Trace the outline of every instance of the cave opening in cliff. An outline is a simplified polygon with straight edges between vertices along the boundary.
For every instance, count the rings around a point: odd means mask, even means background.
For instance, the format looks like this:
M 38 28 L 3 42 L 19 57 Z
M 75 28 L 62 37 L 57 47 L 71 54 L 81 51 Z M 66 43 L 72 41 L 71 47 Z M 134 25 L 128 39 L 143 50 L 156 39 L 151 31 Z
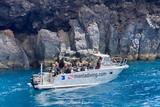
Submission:
M 71 27 L 69 23 L 69 21 L 65 21 L 59 20 L 57 18 L 57 20 L 50 23 L 46 25 L 45 25 L 41 23 L 36 26 L 38 27 L 33 27 L 33 23 L 28 23 L 28 21 L 24 22 L 24 23 L 19 25 L 19 24 L 14 23 L 11 25 L 7 27 L 5 26 L 0 26 L 1 31 L 2 30 L 6 29 L 10 29 L 14 32 L 18 34 L 20 33 L 31 34 L 37 34 L 40 29 L 47 29 L 54 32 L 58 32 L 60 30 L 65 30 L 63 31 L 67 32 L 69 31 Z

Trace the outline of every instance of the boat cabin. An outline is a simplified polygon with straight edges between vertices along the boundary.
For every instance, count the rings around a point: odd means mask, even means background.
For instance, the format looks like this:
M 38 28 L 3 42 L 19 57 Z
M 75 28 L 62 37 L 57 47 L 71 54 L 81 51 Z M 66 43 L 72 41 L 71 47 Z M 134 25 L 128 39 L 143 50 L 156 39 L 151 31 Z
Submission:
M 104 54 L 99 53 L 95 54 L 91 54 L 94 56 L 98 58 L 98 60 L 101 60 L 100 64 L 101 62 L 101 67 L 108 66 L 112 64 L 112 62 L 110 56 L 108 54 Z M 98 61 L 97 60 L 97 62 L 98 62 Z

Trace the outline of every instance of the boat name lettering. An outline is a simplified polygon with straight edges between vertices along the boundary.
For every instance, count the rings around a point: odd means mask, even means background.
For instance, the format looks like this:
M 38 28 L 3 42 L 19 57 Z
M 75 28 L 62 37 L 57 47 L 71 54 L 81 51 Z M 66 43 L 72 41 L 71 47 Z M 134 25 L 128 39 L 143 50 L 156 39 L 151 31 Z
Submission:
M 97 77 L 106 75 L 108 73 L 96 73 L 90 74 L 92 73 L 88 73 L 86 74 L 74 75 L 73 74 L 74 78 L 83 78 L 94 77 L 98 78 Z

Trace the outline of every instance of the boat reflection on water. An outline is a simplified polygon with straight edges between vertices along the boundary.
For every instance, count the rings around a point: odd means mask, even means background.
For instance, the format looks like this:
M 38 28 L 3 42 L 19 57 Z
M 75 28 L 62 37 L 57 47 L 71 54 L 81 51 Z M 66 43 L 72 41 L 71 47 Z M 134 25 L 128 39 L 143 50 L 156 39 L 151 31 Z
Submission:
M 44 90 L 37 90 L 36 89 L 37 93 L 35 96 L 35 100 L 38 105 L 39 103 L 39 106 L 58 106 L 56 105 L 63 106 L 78 106 L 82 105 L 87 106 L 91 106 L 95 105 L 96 101 L 100 100 L 95 98 L 97 98 L 101 95 L 107 95 L 111 94 L 114 89 L 115 91 L 117 87 L 119 87 L 120 83 L 119 86 L 116 82 L 112 82 L 112 83 L 105 84 L 96 86 L 97 87 L 81 87 L 62 89 Z M 108 97 L 109 98 L 104 97 L 104 99 L 98 102 L 104 102 L 112 103 L 112 98 Z M 116 94 L 117 92 L 117 94 L 119 93 L 118 91 L 114 93 Z M 104 103 L 104 104 L 105 106 L 106 103 Z M 103 106 L 103 103 L 101 103 L 102 104 Z
M 40 106 L 44 106 L 59 105 L 72 105 L 87 104 L 92 104 L 92 102 L 83 102 L 83 98 L 84 99 L 89 96 L 84 94 L 87 94 L 79 90 L 83 90 L 82 86 L 80 89 L 80 87 L 76 87 L 76 88 L 59 89 L 50 90 L 40 91 L 35 95 L 35 99 L 38 105 L 39 104 Z

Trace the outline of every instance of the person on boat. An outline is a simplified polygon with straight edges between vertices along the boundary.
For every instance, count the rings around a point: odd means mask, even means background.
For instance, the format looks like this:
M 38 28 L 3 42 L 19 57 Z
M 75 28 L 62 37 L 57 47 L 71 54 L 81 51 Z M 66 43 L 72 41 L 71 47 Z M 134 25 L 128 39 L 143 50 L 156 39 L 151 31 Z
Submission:
M 65 66 L 64 59 L 62 58 L 59 63 L 59 68 L 61 69 Z
M 77 60 L 77 65 L 78 67 L 82 67 L 83 62 L 82 59 L 83 58 L 81 58 Z
M 64 73 L 68 73 L 66 74 L 71 73 L 71 65 L 70 64 L 66 64 Z
M 67 65 L 64 60 L 64 58 L 62 58 L 59 63 L 59 65 L 60 73 L 64 73 Z
M 53 71 L 52 73 L 52 67 L 51 67 L 48 72 L 49 72 L 49 77 L 48 82 L 51 82 L 52 79 L 52 75 L 55 75 Z
M 52 63 L 52 68 L 53 70 L 56 66 L 56 64 L 54 63 Z
M 78 64 L 80 64 L 78 60 L 76 58 L 75 61 L 74 59 L 72 63 L 73 71 L 77 72 L 80 71 L 79 67 L 80 65 Z
M 59 65 L 60 64 L 56 61 L 54 65 L 55 66 L 54 71 L 55 69 L 55 75 L 54 73 L 55 76 L 59 74 L 60 70 Z
M 80 67 L 80 71 L 85 71 L 86 65 L 83 64 L 81 68 Z
M 96 69 L 100 69 L 102 60 L 102 56 L 101 58 L 100 56 L 97 62 L 97 64 L 95 68 Z
M 94 68 L 92 63 L 89 61 L 87 67 L 87 69 L 93 69 Z

